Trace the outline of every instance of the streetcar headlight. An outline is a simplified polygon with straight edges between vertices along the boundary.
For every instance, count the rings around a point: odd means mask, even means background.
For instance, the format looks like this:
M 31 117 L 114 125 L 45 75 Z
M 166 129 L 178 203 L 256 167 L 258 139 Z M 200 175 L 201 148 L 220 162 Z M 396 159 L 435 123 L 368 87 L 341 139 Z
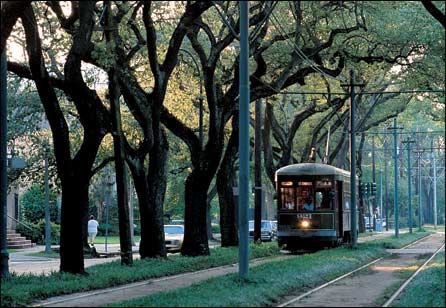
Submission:
M 304 228 L 308 228 L 310 226 L 310 222 L 306 220 L 304 220 L 301 222 L 301 226 Z

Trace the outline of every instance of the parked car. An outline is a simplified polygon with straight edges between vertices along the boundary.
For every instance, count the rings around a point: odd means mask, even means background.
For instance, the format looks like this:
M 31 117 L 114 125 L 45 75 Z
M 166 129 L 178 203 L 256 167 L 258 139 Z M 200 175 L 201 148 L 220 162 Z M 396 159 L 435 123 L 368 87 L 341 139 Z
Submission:
M 170 224 L 175 225 L 184 225 L 184 220 L 182 219 L 177 219 L 175 220 L 171 220 Z
M 269 220 L 262 220 L 261 223 L 261 241 L 271 241 L 277 238 L 277 228 L 273 221 Z M 249 236 L 250 240 L 254 240 L 254 221 L 250 219 L 249 224 Z
M 183 243 L 184 235 L 184 226 L 182 225 L 165 225 L 164 227 L 165 239 L 166 250 L 170 252 L 175 251 L 179 251 L 181 248 Z

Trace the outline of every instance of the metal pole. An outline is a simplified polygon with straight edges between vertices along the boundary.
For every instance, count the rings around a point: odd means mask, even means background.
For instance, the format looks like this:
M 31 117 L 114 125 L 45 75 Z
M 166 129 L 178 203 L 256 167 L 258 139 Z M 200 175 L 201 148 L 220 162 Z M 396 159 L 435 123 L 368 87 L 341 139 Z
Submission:
M 51 226 L 50 215 L 49 194 L 49 184 L 48 157 L 48 145 L 45 141 L 44 146 L 44 153 L 45 157 L 44 161 L 45 167 L 44 181 L 45 189 L 45 253 L 51 253 Z
M 380 230 L 382 233 L 383 219 L 383 191 L 382 187 L 383 183 L 383 177 L 382 170 L 380 167 L 379 171 L 380 179 L 380 209 L 379 213 L 380 225 Z
M 261 231 L 262 209 L 262 183 L 261 174 L 262 176 L 261 167 L 261 122 L 262 112 L 261 108 L 262 102 L 259 98 L 255 103 L 255 167 L 255 199 L 254 232 L 254 242 L 261 241 Z
M 354 71 L 350 70 L 350 127 L 350 152 L 351 176 L 350 180 L 351 202 L 351 237 L 352 241 L 351 244 L 351 248 L 356 248 L 357 238 L 356 230 L 357 228 L 357 221 L 356 217 L 357 213 L 356 208 L 356 159 L 355 136 L 355 129 L 356 131 L 355 122 L 355 117 L 356 113 L 355 106 L 355 100 L 354 77 Z
M 418 210 L 419 218 L 418 216 L 419 227 L 420 232 L 421 230 L 423 221 L 422 218 L 422 187 L 421 168 L 421 152 L 418 152 L 418 183 L 419 187 L 418 189 L 419 197 L 418 195 L 419 201 Z
M 393 130 L 394 144 L 394 206 L 395 228 L 395 237 L 399 238 L 399 218 L 398 197 L 398 167 L 397 146 L 397 120 L 398 119 L 394 118 L 394 126 Z
M 133 184 L 128 174 L 128 172 L 126 172 L 126 177 L 128 181 L 129 185 L 129 191 L 128 195 L 129 199 L 129 216 L 130 224 L 131 242 L 132 246 L 135 246 L 134 235 L 134 208 L 133 195 L 134 193 L 133 188 Z
M 7 190 L 8 186 L 7 169 L 7 84 L 6 71 L 7 67 L 6 56 L 6 49 L 5 47 L 1 55 L 1 68 L 0 72 L 1 76 L 1 91 L 0 114 L 0 181 L 0 188 L 1 210 L 0 246 L 1 250 L 0 252 L 1 262 L 1 278 L 10 278 L 9 267 L 9 254 L 7 248 Z
M 411 200 L 412 196 L 411 191 L 411 155 L 411 148 L 410 144 L 415 142 L 412 140 L 407 140 L 403 143 L 407 144 L 408 160 L 408 208 L 408 219 L 409 229 L 409 233 L 412 233 L 412 209 Z
M 376 184 L 376 175 L 375 156 L 375 136 L 372 136 L 372 182 Z M 373 218 L 373 231 L 376 231 L 376 217 L 375 213 L 376 209 L 376 196 L 375 194 L 372 198 Z M 370 194 L 373 195 L 373 194 L 374 193 Z
M 433 204 L 434 210 L 433 208 L 434 214 L 434 229 L 437 229 L 437 198 L 436 196 L 437 192 L 437 188 L 436 161 L 434 153 L 433 146 L 432 147 L 432 151 L 431 155 L 433 163 Z M 433 145 L 433 140 L 432 143 Z
M 250 144 L 249 139 L 249 124 L 250 120 L 249 115 L 250 90 L 249 83 L 249 43 L 248 39 L 249 23 L 249 16 L 248 1 L 239 1 L 240 15 L 240 66 L 239 71 L 240 87 L 239 110 L 240 114 L 239 119 L 239 163 L 240 167 L 239 174 L 239 274 L 240 278 L 247 279 L 249 272 L 249 249 L 248 226 L 249 188 L 249 148 Z
M 110 173 L 108 177 L 106 198 L 105 211 L 106 216 L 105 235 L 105 251 L 107 254 L 108 250 L 108 234 L 109 214 L 109 208 L 111 200 L 111 182 L 110 178 L 111 176 Z
M 389 220 L 388 197 L 388 187 L 387 182 L 388 184 L 388 180 L 387 163 L 388 165 L 387 158 L 387 149 L 388 151 L 387 144 L 387 139 L 385 139 L 384 144 L 384 179 L 385 199 L 385 211 L 386 227 L 386 231 L 390 230 L 389 229 Z

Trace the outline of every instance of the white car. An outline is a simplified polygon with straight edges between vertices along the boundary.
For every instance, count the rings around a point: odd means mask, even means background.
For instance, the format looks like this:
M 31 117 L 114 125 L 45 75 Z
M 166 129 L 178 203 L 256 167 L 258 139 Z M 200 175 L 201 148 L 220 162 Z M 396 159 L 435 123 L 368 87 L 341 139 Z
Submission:
M 170 252 L 173 251 L 179 251 L 181 248 L 183 243 L 184 235 L 184 226 L 182 225 L 165 225 L 164 227 L 165 239 L 166 250 Z

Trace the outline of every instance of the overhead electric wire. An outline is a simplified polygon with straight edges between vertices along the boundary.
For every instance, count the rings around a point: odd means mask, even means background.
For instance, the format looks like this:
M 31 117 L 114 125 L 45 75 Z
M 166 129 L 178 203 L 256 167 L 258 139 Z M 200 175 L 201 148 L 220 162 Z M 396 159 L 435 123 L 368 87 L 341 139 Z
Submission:
M 287 45 L 292 44 L 291 46 L 296 53 L 301 59 L 309 64 L 313 69 L 321 74 L 326 77 L 334 79 L 338 81 L 344 81 L 337 77 L 332 76 L 326 73 L 316 66 L 312 60 L 308 58 L 308 56 L 299 48 L 295 42 L 291 40 L 289 36 L 284 29 L 273 12 L 271 12 L 272 22 L 277 28 L 279 32 L 287 39 L 283 41 L 289 44 Z

